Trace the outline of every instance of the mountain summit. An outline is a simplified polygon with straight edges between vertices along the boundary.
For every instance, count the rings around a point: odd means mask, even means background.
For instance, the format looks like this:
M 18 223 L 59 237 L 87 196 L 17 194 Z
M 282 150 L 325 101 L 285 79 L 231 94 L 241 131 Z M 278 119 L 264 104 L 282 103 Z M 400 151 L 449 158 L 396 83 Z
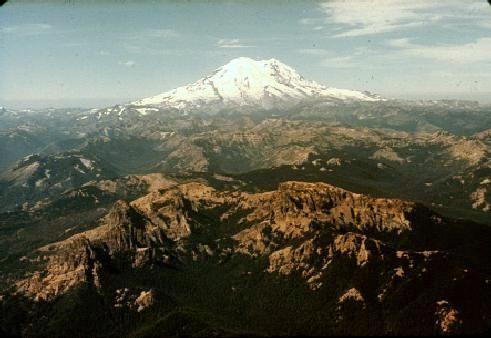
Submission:
M 250 106 L 265 109 L 287 107 L 310 99 L 324 99 L 330 101 L 374 101 L 383 100 L 379 96 L 364 92 L 327 87 L 304 78 L 292 68 L 275 59 L 263 60 L 256 60 L 246 57 L 239 57 L 217 69 L 211 74 L 191 84 L 177 88 L 159 95 L 138 100 L 130 104 L 138 106 L 157 106 L 165 108 L 173 108 L 181 110 L 193 110 L 208 109 L 212 111 L 227 108 Z

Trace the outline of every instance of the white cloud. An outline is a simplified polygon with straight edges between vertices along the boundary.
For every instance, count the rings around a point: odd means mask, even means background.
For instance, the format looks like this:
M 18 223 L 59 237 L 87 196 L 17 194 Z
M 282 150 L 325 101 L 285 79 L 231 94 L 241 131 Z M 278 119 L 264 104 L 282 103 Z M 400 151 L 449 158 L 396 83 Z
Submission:
M 256 46 L 248 45 L 243 45 L 239 39 L 219 39 L 216 44 L 217 47 L 222 48 L 251 48 Z
M 164 46 L 158 45 L 124 43 L 122 47 L 129 53 L 134 54 L 146 55 L 159 56 L 179 56 L 193 54 L 197 51 L 196 50 L 190 49 L 183 49 L 169 48 Z
M 412 43 L 410 39 L 394 39 L 389 41 L 389 45 L 393 47 L 398 48 L 400 53 L 410 56 L 419 57 L 452 63 L 462 64 L 471 63 L 484 62 L 491 63 L 491 37 L 489 38 L 480 38 L 472 42 L 460 44 L 425 45 Z
M 378 25 L 370 25 L 359 28 L 352 29 L 348 31 L 342 32 L 344 33 L 335 34 L 334 37 L 355 37 L 359 36 L 380 34 L 385 33 L 421 26 L 425 23 L 423 22 L 411 22 L 413 23 L 397 24 L 387 24 L 389 23 Z
M 482 22 L 478 24 L 483 28 L 487 29 L 491 29 L 491 22 Z
M 351 68 L 359 66 L 359 63 L 355 60 L 353 55 L 358 55 L 357 51 L 351 55 L 336 55 L 329 51 L 325 49 L 317 48 L 312 48 L 308 49 L 301 49 L 297 51 L 302 54 L 316 56 L 321 57 L 320 65 L 324 67 L 335 68 Z
M 138 34 L 140 38 L 164 38 L 162 39 L 170 38 L 174 38 L 179 36 L 179 35 L 176 30 L 170 29 L 148 29 L 143 31 Z
M 316 25 L 323 24 L 325 20 L 323 19 L 325 18 L 314 18 L 310 17 L 308 18 L 303 18 L 299 20 L 299 23 L 303 25 Z
M 128 34 L 124 34 L 119 37 L 126 42 L 142 44 L 154 44 L 159 42 L 159 40 L 167 40 L 175 38 L 181 36 L 178 32 L 172 29 L 143 29 L 143 30 L 132 32 Z
M 16 35 L 22 36 L 26 36 L 37 35 L 45 33 L 51 30 L 52 26 L 48 24 L 24 24 L 20 25 L 15 25 L 0 27 L 0 33 Z
M 474 20 L 477 25 L 481 22 L 489 21 L 489 6 L 484 0 L 471 0 L 466 2 L 458 0 L 437 1 L 419 0 L 345 0 L 334 0 L 321 4 L 321 8 L 326 16 L 325 22 L 338 25 L 342 28 L 342 32 L 336 33 L 333 37 L 353 37 L 379 34 L 410 29 L 416 27 L 440 22 L 449 19 Z
M 121 36 L 124 40 L 122 44 L 124 49 L 130 53 L 150 55 L 176 55 L 181 54 L 168 46 L 168 45 L 159 40 L 171 40 L 180 36 L 180 35 L 176 30 L 170 29 L 142 29 L 144 30 Z
M 302 54 L 320 56 L 324 56 L 330 53 L 329 52 L 329 51 L 319 48 L 309 48 L 305 49 L 299 49 L 298 52 Z
M 342 68 L 350 68 L 359 67 L 360 64 L 358 62 L 354 61 L 352 56 L 330 56 L 323 58 L 321 61 L 321 65 L 325 67 L 341 69 Z
M 136 62 L 132 61 L 133 60 L 130 60 L 126 61 L 119 61 L 118 64 L 124 66 L 128 67 L 132 67 L 136 65 Z
M 78 42 L 69 42 L 61 44 L 61 46 L 66 47 L 79 47 L 84 45 L 84 43 Z

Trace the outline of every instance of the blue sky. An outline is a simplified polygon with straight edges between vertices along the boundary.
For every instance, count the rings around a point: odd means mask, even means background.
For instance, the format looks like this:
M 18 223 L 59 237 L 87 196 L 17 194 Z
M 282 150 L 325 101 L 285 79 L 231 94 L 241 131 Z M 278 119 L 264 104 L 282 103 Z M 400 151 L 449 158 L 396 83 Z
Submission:
M 42 2 L 10 1 L 0 9 L 0 106 L 101 106 L 153 95 L 196 80 L 235 57 L 246 56 L 261 59 L 274 57 L 293 67 L 305 77 L 333 87 L 367 90 L 389 97 L 416 98 L 452 98 L 477 99 L 487 103 L 491 102 L 491 7 L 485 0 L 450 0 L 442 1 L 418 0 L 283 1 L 152 1 L 140 2 L 102 1 Z

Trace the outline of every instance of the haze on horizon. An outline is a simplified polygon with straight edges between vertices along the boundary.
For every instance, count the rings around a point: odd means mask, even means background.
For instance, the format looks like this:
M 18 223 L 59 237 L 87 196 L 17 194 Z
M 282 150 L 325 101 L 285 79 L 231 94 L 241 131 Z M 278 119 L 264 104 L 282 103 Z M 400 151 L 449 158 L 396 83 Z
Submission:
M 491 8 L 485 0 L 457 1 L 354 0 L 350 1 L 186 1 L 110 2 L 76 1 L 72 2 L 48 1 L 39 4 L 28 1 L 10 1 L 0 8 L 0 105 L 14 108 L 79 106 L 94 107 L 127 102 L 134 99 L 151 96 L 197 80 L 236 57 L 247 56 L 256 59 L 276 58 L 294 68 L 306 78 L 334 87 L 370 91 L 389 98 L 428 99 L 449 98 L 478 100 L 482 103 L 491 103 Z

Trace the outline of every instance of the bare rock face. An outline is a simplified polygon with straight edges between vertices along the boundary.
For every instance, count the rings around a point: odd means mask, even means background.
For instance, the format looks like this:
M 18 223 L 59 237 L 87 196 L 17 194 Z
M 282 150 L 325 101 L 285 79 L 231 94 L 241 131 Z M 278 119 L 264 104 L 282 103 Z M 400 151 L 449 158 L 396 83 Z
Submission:
M 96 287 L 100 286 L 104 268 L 117 254 L 124 254 L 129 258 L 133 267 L 157 263 L 169 265 L 177 264 L 184 253 L 178 244 L 191 236 L 193 224 L 198 224 L 194 217 L 203 211 L 226 207 L 219 219 L 223 220 L 238 213 L 246 213 L 240 222 L 252 225 L 232 237 L 236 242 L 236 252 L 255 255 L 270 254 L 270 272 L 277 271 L 283 274 L 289 274 L 293 271 L 300 271 L 314 288 L 319 287 L 316 281 L 329 262 L 339 254 L 354 258 L 358 265 L 363 265 L 375 257 L 382 257 L 382 244 L 363 235 L 350 232 L 327 241 L 316 238 L 304 241 L 300 246 L 280 248 L 282 241 L 318 233 L 324 227 L 347 230 L 389 232 L 399 233 L 411 230 L 411 214 L 414 209 L 414 204 L 397 200 L 375 199 L 321 183 L 284 182 L 277 191 L 252 194 L 240 192 L 219 192 L 201 182 L 192 182 L 175 186 L 170 184 L 130 203 L 121 200 L 116 202 L 97 228 L 76 235 L 64 241 L 52 244 L 40 249 L 47 262 L 46 269 L 19 283 L 18 291 L 36 297 L 47 298 L 61 294 L 83 281 Z M 213 248 L 201 244 L 193 251 L 198 255 L 213 256 Z
M 343 294 L 339 297 L 338 303 L 342 304 L 348 301 L 352 301 L 364 303 L 364 299 L 361 293 L 356 288 L 352 288 L 348 290 Z
M 351 332 L 351 320 L 369 326 L 369 311 L 394 307 L 398 311 L 401 303 L 407 302 L 406 296 L 424 300 L 425 318 L 430 319 L 438 333 L 457 333 L 464 320 L 459 307 L 439 302 L 446 293 L 433 294 L 418 298 L 428 282 L 443 283 L 449 288 L 458 288 L 462 281 L 473 281 L 467 271 L 454 264 L 452 256 L 445 251 L 434 250 L 420 251 L 397 247 L 391 239 L 402 238 L 404 244 L 412 233 L 436 224 L 441 228 L 446 226 L 445 221 L 418 204 L 394 199 L 382 199 L 354 193 L 323 183 L 284 182 L 274 191 L 254 193 L 238 191 L 219 191 L 202 182 L 195 181 L 154 189 L 145 196 L 131 202 L 119 200 L 95 228 L 41 248 L 38 252 L 45 267 L 15 284 L 17 292 L 32 299 L 49 301 L 83 284 L 102 292 L 109 289 L 107 283 L 114 272 L 111 268 L 117 263 L 129 269 L 144 267 L 177 267 L 185 269 L 187 264 L 198 264 L 203 260 L 220 264 L 228 259 L 240 256 L 248 258 L 261 257 L 261 270 L 272 278 L 298 278 L 315 293 L 332 292 L 333 317 L 342 332 Z M 115 306 L 141 313 L 155 304 L 155 292 L 146 288 L 132 291 L 121 290 L 115 297 Z M 384 332 L 405 332 L 398 319 L 385 322 Z M 220 227 L 228 233 L 220 238 L 195 237 L 197 233 L 215 234 L 215 230 Z
M 138 293 L 137 291 L 128 289 L 127 287 L 122 289 L 117 289 L 114 298 L 114 302 L 113 307 L 117 309 L 127 309 L 132 310 L 138 312 L 142 312 L 146 310 L 156 303 L 156 294 L 155 290 L 151 289 L 147 291 L 144 290 Z
M 154 290 L 150 290 L 148 291 L 142 291 L 135 301 L 135 305 L 137 306 L 137 312 L 141 312 L 152 306 L 155 302 L 155 292 Z
M 285 248 L 274 252 L 269 255 L 269 263 L 268 272 L 273 272 L 277 271 L 282 274 L 287 275 L 291 274 L 294 271 L 310 271 L 311 267 L 311 263 L 314 255 L 318 255 L 322 252 L 320 248 L 316 251 L 312 239 L 303 243 L 297 248 L 289 246 Z
M 462 325 L 462 320 L 460 319 L 460 315 L 459 311 L 454 308 L 447 300 L 441 300 L 436 303 L 436 309 L 435 314 L 437 319 L 435 324 L 438 333 L 446 335 L 454 334 L 458 334 Z
M 314 232 L 325 226 L 336 229 L 383 232 L 394 232 L 399 234 L 405 231 L 410 231 L 412 227 L 411 218 L 416 206 L 412 203 L 392 199 L 376 199 L 363 195 L 354 193 L 323 183 L 284 182 L 280 185 L 277 191 L 251 195 L 243 194 L 238 205 L 239 209 L 252 211 L 242 220 L 254 225 L 233 236 L 239 243 L 239 251 L 245 253 L 261 253 L 271 249 L 267 246 L 275 234 L 285 238 L 300 238 L 306 234 Z
M 314 222 L 321 222 L 333 224 L 340 228 L 347 228 L 354 227 L 360 230 L 395 231 L 399 232 L 411 229 L 409 216 L 414 208 L 414 204 L 398 200 L 374 199 L 364 195 L 354 193 L 323 183 L 284 182 L 280 184 L 278 191 L 270 195 L 270 201 L 262 208 L 261 212 L 269 211 L 272 215 L 275 222 L 274 230 L 278 229 L 288 236 L 294 237 L 298 236 L 303 232 L 308 231 Z M 250 215 L 247 220 L 252 220 Z
M 68 291 L 84 282 L 96 288 L 101 287 L 103 271 L 117 255 L 125 255 L 131 262 L 132 267 L 138 267 L 147 264 L 156 264 L 173 265 L 180 264 L 179 242 L 189 237 L 191 233 L 192 213 L 202 208 L 210 208 L 223 203 L 223 199 L 216 194 L 213 189 L 200 183 L 193 182 L 176 187 L 154 191 L 145 196 L 130 203 L 122 200 L 117 201 L 112 208 L 101 221 L 101 225 L 94 229 L 74 235 L 66 240 L 48 245 L 38 250 L 45 263 L 44 272 L 37 272 L 16 284 L 17 291 L 37 299 L 50 299 Z
M 46 267 L 44 271 L 36 271 L 27 279 L 20 281 L 16 284 L 17 291 L 22 294 L 32 297 L 35 301 L 44 300 L 48 300 L 57 295 L 62 294 L 84 282 L 95 287 L 100 287 L 103 276 L 103 266 L 105 259 L 105 253 L 94 247 L 90 243 L 86 238 L 78 237 L 66 242 L 58 244 L 56 247 L 50 246 L 40 249 L 43 258 L 46 262 Z
M 335 238 L 333 243 L 330 248 L 329 257 L 334 257 L 337 255 L 342 255 L 354 259 L 356 262 L 357 266 L 362 266 L 370 262 L 375 259 L 383 259 L 384 257 L 384 245 L 379 241 L 368 238 L 367 236 L 354 233 L 348 233 L 341 235 L 339 235 Z
M 177 240 L 189 237 L 191 233 L 191 220 L 190 213 L 195 212 L 202 208 L 212 208 L 224 202 L 213 189 L 201 183 L 192 182 L 183 184 L 178 187 L 179 188 L 166 190 L 162 192 L 153 192 L 131 203 L 132 207 L 145 216 L 151 225 L 146 230 L 155 232 L 155 238 L 168 238 L 172 240 Z
M 269 255 L 269 262 L 268 273 L 277 272 L 284 275 L 288 275 L 295 271 L 300 273 L 306 280 L 309 285 L 312 289 L 319 289 L 323 283 L 319 281 L 333 260 L 339 257 L 344 257 L 353 260 L 358 266 L 362 266 L 372 261 L 383 260 L 384 258 L 383 251 L 387 252 L 383 244 L 379 241 L 367 238 L 366 236 L 350 232 L 345 234 L 336 236 L 333 241 L 326 245 L 318 238 L 305 241 L 296 248 L 290 246 L 274 252 Z
M 470 194 L 470 198 L 472 202 L 472 208 L 475 209 L 481 209 L 486 212 L 491 211 L 491 202 L 489 201 L 491 197 L 489 197 L 488 187 L 486 186 L 481 186 L 476 189 L 476 191 L 475 191 Z M 486 185 L 489 185 L 488 181 Z

